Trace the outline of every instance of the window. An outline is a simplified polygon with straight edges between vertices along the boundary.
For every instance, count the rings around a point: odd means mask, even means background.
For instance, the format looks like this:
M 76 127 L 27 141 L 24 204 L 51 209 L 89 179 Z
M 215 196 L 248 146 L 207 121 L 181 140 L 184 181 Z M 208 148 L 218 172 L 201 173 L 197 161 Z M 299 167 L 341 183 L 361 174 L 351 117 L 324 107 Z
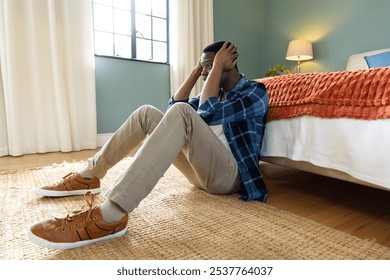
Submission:
M 168 62 L 168 0 L 93 0 L 95 53 L 96 55 L 109 56 L 124 58 L 166 63 Z

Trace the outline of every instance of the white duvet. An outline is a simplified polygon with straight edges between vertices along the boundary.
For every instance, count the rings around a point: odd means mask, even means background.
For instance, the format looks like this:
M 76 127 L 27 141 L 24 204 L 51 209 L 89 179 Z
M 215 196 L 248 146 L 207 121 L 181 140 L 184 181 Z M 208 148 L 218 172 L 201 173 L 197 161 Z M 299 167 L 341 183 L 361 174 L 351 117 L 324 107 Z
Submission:
M 390 190 L 390 119 L 373 120 L 337 119 L 327 119 L 308 116 L 298 117 L 297 118 L 278 120 L 269 122 L 266 126 L 262 149 L 262 156 L 284 157 L 296 161 L 306 161 L 321 167 L 335 169 L 346 173 L 362 181 L 381 186 Z

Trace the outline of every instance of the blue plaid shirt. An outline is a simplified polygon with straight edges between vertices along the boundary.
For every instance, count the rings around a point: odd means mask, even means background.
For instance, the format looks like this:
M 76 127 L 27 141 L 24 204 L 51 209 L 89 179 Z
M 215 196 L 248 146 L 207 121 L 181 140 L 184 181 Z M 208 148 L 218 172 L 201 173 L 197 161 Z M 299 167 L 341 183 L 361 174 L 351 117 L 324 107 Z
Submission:
M 218 97 L 211 97 L 199 106 L 200 95 L 189 100 L 183 101 L 175 101 L 172 97 L 169 101 L 169 106 L 171 106 L 176 102 L 187 102 L 195 109 L 208 125 L 218 125 L 222 124 L 224 132 L 232 152 L 238 164 L 239 173 L 243 186 L 239 191 L 243 195 L 241 199 L 246 201 L 257 200 L 264 202 L 267 200 L 268 191 L 259 168 L 260 152 L 265 126 L 266 115 L 268 108 L 268 96 L 264 85 L 255 81 L 248 81 L 242 74 L 239 81 L 236 85 L 227 95 L 225 101 L 219 101 Z

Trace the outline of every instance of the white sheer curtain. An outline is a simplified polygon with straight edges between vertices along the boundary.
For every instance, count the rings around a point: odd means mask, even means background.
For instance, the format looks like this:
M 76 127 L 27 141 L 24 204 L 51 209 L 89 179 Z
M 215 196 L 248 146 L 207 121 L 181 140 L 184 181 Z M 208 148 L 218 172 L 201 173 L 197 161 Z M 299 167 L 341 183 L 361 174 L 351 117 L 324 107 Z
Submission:
M 91 0 L 0 0 L 0 151 L 0 156 L 9 155 L 16 156 L 29 153 L 40 153 L 56 151 L 61 151 L 65 152 L 92 148 L 96 148 L 96 107 L 92 17 Z
M 173 95 L 199 60 L 201 54 L 204 47 L 212 43 L 214 39 L 213 24 L 213 0 L 170 0 L 170 72 L 171 94 Z M 199 81 L 191 94 L 194 95 L 200 92 L 202 84 Z

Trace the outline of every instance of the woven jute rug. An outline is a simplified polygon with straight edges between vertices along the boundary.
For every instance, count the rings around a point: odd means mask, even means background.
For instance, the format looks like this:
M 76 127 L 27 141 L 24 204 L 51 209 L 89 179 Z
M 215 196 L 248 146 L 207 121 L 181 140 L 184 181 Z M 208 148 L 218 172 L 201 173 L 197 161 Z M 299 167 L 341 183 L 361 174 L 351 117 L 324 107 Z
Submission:
M 42 248 L 29 241 L 25 230 L 31 223 L 53 217 L 62 217 L 71 211 L 79 210 L 84 204 L 83 197 L 53 198 L 43 198 L 36 195 L 31 188 L 47 185 L 57 181 L 70 172 L 79 170 L 84 166 L 84 162 L 73 162 L 36 169 L 7 171 L 0 171 L 0 259 L 9 259 L 72 260 L 76 259 L 85 260 L 108 259 L 115 260 L 138 259 L 144 260 L 181 259 L 209 260 L 220 259 L 230 259 L 249 260 L 258 259 L 283 260 L 326 259 L 330 260 L 345 259 L 390 259 L 390 248 L 378 244 L 372 240 L 363 240 L 330 228 L 313 221 L 262 203 L 240 201 L 236 195 L 224 196 L 210 195 L 194 187 L 173 166 L 168 170 L 152 192 L 129 217 L 128 232 L 122 237 L 74 250 L 60 251 Z M 97 196 L 97 204 L 105 199 L 104 193 L 132 159 L 128 157 L 110 170 L 102 182 L 102 194 Z

